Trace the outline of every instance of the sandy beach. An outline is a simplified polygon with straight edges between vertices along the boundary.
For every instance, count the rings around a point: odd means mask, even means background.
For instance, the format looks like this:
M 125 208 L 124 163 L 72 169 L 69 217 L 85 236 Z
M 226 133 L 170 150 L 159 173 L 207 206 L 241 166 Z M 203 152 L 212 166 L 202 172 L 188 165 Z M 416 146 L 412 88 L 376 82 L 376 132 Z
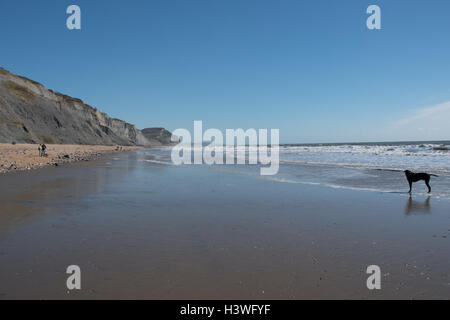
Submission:
M 38 144 L 0 144 L 0 174 L 11 171 L 29 170 L 43 167 L 51 165 L 57 165 L 77 161 L 84 161 L 91 160 L 104 154 L 116 152 L 116 146 L 63 145 L 47 144 L 47 157 L 39 157 Z M 138 147 L 126 147 L 121 147 L 121 151 L 126 151 L 138 149 Z
M 105 157 L 91 162 L 78 162 L 59 168 L 44 168 L 0 176 L 0 284 L 0 298 L 13 299 L 287 299 L 450 299 L 450 258 L 448 254 L 450 231 L 449 201 L 421 195 L 336 189 L 323 186 L 287 183 L 225 170 L 221 167 L 195 166 L 173 166 L 156 163 L 151 150 L 139 150 Z M 66 267 L 75 264 L 82 269 L 82 290 L 69 291 L 66 287 Z M 381 290 L 368 290 L 366 268 L 374 264 L 381 267 Z

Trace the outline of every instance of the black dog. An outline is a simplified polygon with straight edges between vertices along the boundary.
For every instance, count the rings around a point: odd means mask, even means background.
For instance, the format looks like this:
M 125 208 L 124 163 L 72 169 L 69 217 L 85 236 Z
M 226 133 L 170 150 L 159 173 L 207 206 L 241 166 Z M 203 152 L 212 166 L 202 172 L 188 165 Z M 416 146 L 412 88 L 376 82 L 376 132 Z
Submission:
M 412 191 L 412 184 L 413 182 L 417 182 L 421 180 L 424 180 L 425 183 L 428 188 L 428 193 L 432 192 L 431 191 L 431 188 L 429 184 L 429 183 L 431 176 L 439 177 L 437 175 L 424 173 L 415 173 L 408 170 L 405 170 L 404 172 L 408 181 L 410 188 L 409 193 L 413 192 Z

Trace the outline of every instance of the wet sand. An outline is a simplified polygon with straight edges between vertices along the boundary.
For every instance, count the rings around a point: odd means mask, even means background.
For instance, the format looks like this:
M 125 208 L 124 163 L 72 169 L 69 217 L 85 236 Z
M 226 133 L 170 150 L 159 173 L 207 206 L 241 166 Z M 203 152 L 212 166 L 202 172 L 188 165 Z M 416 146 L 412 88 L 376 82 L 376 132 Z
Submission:
M 98 157 L 104 154 L 115 152 L 116 146 L 70 145 L 47 145 L 46 157 L 39 157 L 38 144 L 18 144 L 14 145 L 10 144 L 0 144 L 0 174 L 4 172 L 36 169 L 51 165 L 57 165 L 70 162 L 90 160 Z M 128 151 L 138 149 L 138 147 L 122 147 L 121 151 Z
M 450 203 L 445 200 L 396 194 L 331 189 L 320 186 L 281 183 L 237 174 L 231 174 L 218 169 L 200 166 L 169 166 L 146 162 L 144 152 L 138 151 L 104 157 L 100 160 L 0 176 L 0 299 L 111 299 L 431 299 L 450 299 Z M 66 287 L 66 267 L 75 264 L 82 269 L 82 290 L 69 292 Z M 380 265 L 382 290 L 369 291 L 366 286 L 366 267 L 373 264 Z

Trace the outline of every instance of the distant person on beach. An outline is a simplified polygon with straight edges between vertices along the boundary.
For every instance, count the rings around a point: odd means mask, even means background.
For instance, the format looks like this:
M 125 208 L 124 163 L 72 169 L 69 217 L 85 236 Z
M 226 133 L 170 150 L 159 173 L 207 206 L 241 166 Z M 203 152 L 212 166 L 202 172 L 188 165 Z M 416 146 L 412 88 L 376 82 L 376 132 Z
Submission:
M 42 157 L 42 146 L 40 143 L 38 146 L 39 156 Z
M 47 147 L 44 143 L 42 146 L 42 156 L 45 156 L 46 155 L 46 151 Z

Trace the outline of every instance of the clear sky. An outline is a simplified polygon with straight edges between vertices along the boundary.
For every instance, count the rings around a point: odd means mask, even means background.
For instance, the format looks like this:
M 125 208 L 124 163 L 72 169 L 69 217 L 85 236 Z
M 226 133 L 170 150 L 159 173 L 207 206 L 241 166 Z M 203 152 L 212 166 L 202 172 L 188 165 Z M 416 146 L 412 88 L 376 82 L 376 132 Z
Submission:
M 35 1 L 15 0 L 0 2 L 0 66 L 43 83 L 47 87 L 79 98 L 114 117 L 136 124 L 138 128 L 162 126 L 172 130 L 178 128 L 192 129 L 193 120 L 203 120 L 205 128 L 279 128 L 281 143 L 450 139 L 450 1 L 382 0 L 145 0 L 114 1 L 98 0 L 51 0 Z M 82 30 L 67 30 L 66 25 L 66 8 L 72 4 L 80 5 L 82 12 Z M 368 30 L 366 26 L 366 9 L 372 3 L 381 7 L 382 30 Z

